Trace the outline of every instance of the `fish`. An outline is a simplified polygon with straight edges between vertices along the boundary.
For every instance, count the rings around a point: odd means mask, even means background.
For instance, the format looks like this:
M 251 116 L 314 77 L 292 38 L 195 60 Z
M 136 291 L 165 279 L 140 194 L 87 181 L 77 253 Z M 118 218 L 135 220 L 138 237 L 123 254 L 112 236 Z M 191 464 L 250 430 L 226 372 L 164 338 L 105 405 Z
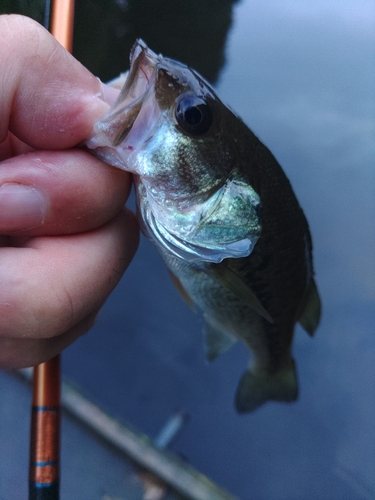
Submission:
M 251 352 L 250 361 L 240 379 L 235 396 L 235 407 L 238 413 L 250 413 L 268 401 L 291 402 L 298 398 L 298 385 L 292 346 L 295 326 L 298 322 L 311 337 L 320 321 L 321 303 L 314 277 L 311 236 L 308 223 L 287 177 L 271 152 L 233 111 L 223 103 L 209 83 L 195 71 L 182 63 L 155 53 L 139 38 L 133 47 L 130 56 L 130 69 L 117 100 L 107 114 L 95 124 L 91 135 L 84 144 L 90 152 L 105 162 L 133 174 L 137 201 L 137 212 L 143 233 L 153 241 L 164 260 L 175 285 L 187 303 L 203 315 L 207 359 L 212 361 L 240 339 Z

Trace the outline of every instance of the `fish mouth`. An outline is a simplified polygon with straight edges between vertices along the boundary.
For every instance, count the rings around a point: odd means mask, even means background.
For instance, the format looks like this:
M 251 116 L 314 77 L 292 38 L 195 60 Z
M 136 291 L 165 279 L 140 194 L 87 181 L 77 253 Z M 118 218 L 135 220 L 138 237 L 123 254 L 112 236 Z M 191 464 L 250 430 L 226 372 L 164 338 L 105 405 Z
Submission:
M 116 147 L 124 141 L 134 124 L 138 116 L 144 102 L 153 90 L 156 72 L 157 57 L 140 38 L 134 45 L 130 54 L 130 63 L 131 65 L 128 77 L 122 90 L 107 119 L 112 123 L 113 134 L 111 140 L 113 147 Z
M 157 65 L 160 58 L 139 38 L 135 43 L 130 54 L 130 69 L 125 84 L 113 106 L 104 118 L 95 124 L 92 136 L 86 142 L 87 147 L 92 150 L 93 154 L 107 163 L 131 172 L 127 159 L 129 155 L 139 149 L 152 132 L 156 126 L 160 115 L 160 111 L 154 97 L 155 85 L 157 74 Z

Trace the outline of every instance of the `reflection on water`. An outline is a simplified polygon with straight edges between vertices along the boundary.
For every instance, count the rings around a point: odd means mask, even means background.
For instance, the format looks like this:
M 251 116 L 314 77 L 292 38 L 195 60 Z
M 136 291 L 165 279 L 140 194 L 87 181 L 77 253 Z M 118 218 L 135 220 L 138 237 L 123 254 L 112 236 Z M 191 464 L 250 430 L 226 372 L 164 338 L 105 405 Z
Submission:
M 124 27 L 131 17 L 114 2 L 106 2 L 102 11 L 98 2 L 78 2 L 79 36 L 87 38 L 86 49 L 75 48 L 77 55 L 105 80 L 126 68 L 130 44 L 139 35 L 158 51 L 187 62 L 213 81 L 217 77 L 224 52 L 226 63 L 220 74 L 219 92 L 272 151 L 285 170 L 308 217 L 314 243 L 317 278 L 325 306 L 323 321 L 313 342 L 297 329 L 294 350 L 302 383 L 300 400 L 294 405 L 267 405 L 250 416 L 239 417 L 229 403 L 248 355 L 239 345 L 209 366 L 204 363 L 200 334 L 201 324 L 180 301 L 154 248 L 143 240 L 137 258 L 103 310 L 93 330 L 64 353 L 64 372 L 102 405 L 129 420 L 152 436 L 176 407 L 186 409 L 193 418 L 173 447 L 195 466 L 244 500 L 320 499 L 339 500 L 371 499 L 375 497 L 375 442 L 373 418 L 375 411 L 375 382 L 374 301 L 375 297 L 374 114 L 374 6 L 365 0 L 277 2 L 254 3 L 248 0 L 233 5 L 233 21 L 229 2 L 207 2 L 216 6 L 205 22 L 199 14 L 201 2 L 156 1 L 129 24 L 129 40 L 122 47 L 121 28 L 118 34 L 111 33 L 121 16 Z M 207 39 L 194 45 L 191 36 L 203 36 L 216 21 L 216 12 L 228 12 L 216 32 L 218 53 L 208 55 Z M 189 12 L 172 17 L 181 3 L 195 6 Z M 94 43 L 88 33 L 101 34 Z M 226 43 L 224 32 L 231 26 Z
M 104 81 L 115 77 L 128 66 L 128 55 L 135 39 L 141 38 L 158 53 L 168 54 L 169 57 L 179 60 L 193 67 L 212 82 L 216 81 L 220 70 L 224 62 L 224 52 L 226 37 L 232 21 L 232 5 L 238 0 L 193 0 L 185 1 L 125 0 L 119 1 L 98 0 L 89 2 L 77 2 L 75 30 L 74 53 L 93 73 L 99 75 Z
M 0 14 L 8 14 L 12 13 L 17 14 L 21 14 L 32 18 L 39 22 L 40 24 L 44 25 L 44 19 L 46 8 L 46 4 L 45 0 L 34 0 L 31 2 L 27 0 L 2 0 L 0 4 Z
M 128 65 L 130 49 L 137 38 L 142 38 L 157 52 L 166 54 L 170 57 L 182 61 L 197 70 L 211 82 L 216 82 L 225 60 L 225 44 L 227 35 L 232 23 L 232 6 L 239 0 L 158 0 L 93 0 L 84 2 L 76 1 L 74 40 L 73 53 L 81 62 L 104 81 L 110 80 L 126 69 Z M 1 0 L 0 13 L 21 13 L 34 19 L 43 24 L 46 0 L 36 0 L 32 2 L 24 0 Z

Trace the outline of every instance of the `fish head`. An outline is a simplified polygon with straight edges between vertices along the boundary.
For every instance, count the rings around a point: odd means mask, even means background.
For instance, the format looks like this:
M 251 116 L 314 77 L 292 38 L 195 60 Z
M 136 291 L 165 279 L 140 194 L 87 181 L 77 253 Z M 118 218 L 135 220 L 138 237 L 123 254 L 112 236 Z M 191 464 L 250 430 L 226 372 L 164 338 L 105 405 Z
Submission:
M 222 103 L 208 83 L 197 73 L 181 63 L 154 53 L 139 39 L 132 49 L 130 59 L 131 67 L 125 84 L 115 104 L 104 118 L 95 124 L 93 134 L 86 142 L 87 147 L 98 157 L 110 164 L 134 174 L 140 215 L 144 231 L 161 247 L 184 259 L 217 262 L 229 257 L 242 257 L 250 254 L 260 234 L 261 229 L 259 196 L 241 175 L 238 166 L 238 150 L 232 129 L 238 118 Z

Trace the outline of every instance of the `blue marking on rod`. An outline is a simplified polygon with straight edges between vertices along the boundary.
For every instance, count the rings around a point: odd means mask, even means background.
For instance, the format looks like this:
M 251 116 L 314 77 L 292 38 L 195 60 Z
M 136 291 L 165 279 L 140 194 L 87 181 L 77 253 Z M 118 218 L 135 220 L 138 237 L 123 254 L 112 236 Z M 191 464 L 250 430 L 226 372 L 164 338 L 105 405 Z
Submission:
M 59 482 L 57 481 L 53 481 L 55 482 L 45 483 L 33 483 L 32 485 L 33 487 L 42 489 L 43 488 L 49 488 Z
M 59 463 L 59 460 L 54 460 L 52 461 L 47 461 L 41 462 L 43 461 L 37 462 L 39 461 L 33 462 L 33 465 L 39 467 L 55 465 Z
M 59 406 L 33 406 L 32 409 L 34 411 L 55 411 L 59 410 Z

